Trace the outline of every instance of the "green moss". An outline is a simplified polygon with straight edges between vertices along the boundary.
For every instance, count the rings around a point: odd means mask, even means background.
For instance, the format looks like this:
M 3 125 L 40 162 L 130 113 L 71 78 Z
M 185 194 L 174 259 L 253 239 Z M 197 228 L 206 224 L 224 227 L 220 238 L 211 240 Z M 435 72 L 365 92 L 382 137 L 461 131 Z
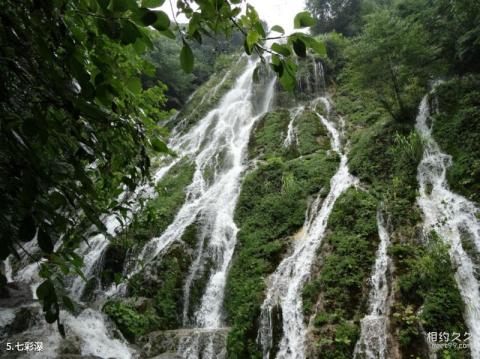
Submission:
M 330 147 L 330 142 L 327 131 L 316 114 L 307 109 L 300 114 L 295 120 L 294 125 L 296 132 L 297 142 L 288 147 L 283 146 L 288 130 L 288 126 L 291 120 L 290 110 L 282 109 L 269 112 L 262 117 L 257 123 L 252 134 L 249 144 L 249 154 L 250 158 L 263 159 L 268 159 L 274 157 L 280 157 L 284 159 L 293 159 L 299 156 L 311 154 L 321 150 L 328 150 Z
M 452 189 L 480 204 L 480 142 L 478 137 L 480 132 L 480 76 L 470 76 L 462 78 L 456 78 L 440 85 L 436 91 L 438 98 L 438 113 L 434 116 L 433 135 L 443 150 L 452 156 L 453 163 L 447 172 L 447 179 Z
M 367 127 L 357 128 L 351 138 L 352 143 L 349 158 L 349 164 L 351 172 L 360 179 L 363 184 L 368 186 L 371 193 L 386 203 L 394 228 L 413 226 L 422 219 L 415 205 L 418 185 L 416 177 L 417 167 L 422 157 L 423 149 L 422 141 L 411 126 L 396 123 L 381 116 L 375 123 Z
M 156 315 L 152 310 L 148 310 L 142 313 L 141 313 L 131 305 L 118 301 L 109 301 L 104 305 L 103 310 L 116 324 L 119 329 L 125 337 L 125 338 L 131 342 L 135 342 L 136 338 L 152 330 L 157 326 L 158 317 Z
M 229 358 L 250 358 L 261 357 L 256 343 L 257 329 L 257 320 L 264 297 L 265 280 L 275 269 L 285 252 L 289 238 L 297 232 L 303 225 L 305 212 L 309 199 L 323 188 L 328 192 L 329 182 L 338 165 L 338 157 L 329 156 L 323 152 L 318 152 L 309 156 L 288 161 L 277 158 L 270 159 L 246 176 L 235 214 L 236 222 L 240 229 L 238 236 L 238 244 L 229 275 L 226 292 L 226 301 L 225 305 L 232 328 L 228 338 Z
M 194 169 L 194 164 L 185 159 L 181 161 L 170 170 L 165 176 L 156 186 L 157 196 L 143 203 L 143 207 L 135 214 L 131 224 L 123 234 L 116 237 L 116 241 L 127 248 L 141 244 L 154 237 L 161 235 L 174 219 L 176 214 L 183 204 L 186 196 L 185 189 L 190 184 L 193 177 Z
M 396 262 L 398 267 L 398 285 L 401 296 L 401 301 L 395 305 L 393 314 L 394 324 L 399 328 L 401 349 L 405 354 L 418 355 L 415 349 L 420 346 L 419 341 L 421 341 L 420 324 L 421 322 L 426 332 L 434 332 L 463 333 L 467 331 L 463 319 L 464 305 L 455 281 L 453 274 L 455 270 L 452 266 L 448 252 L 448 247 L 432 232 L 428 245 L 424 247 L 416 247 L 409 244 L 397 244 L 391 247 L 390 254 Z M 467 350 L 450 349 L 441 357 L 464 358 L 469 357 Z
M 367 281 L 370 276 L 378 243 L 376 216 L 377 200 L 366 192 L 351 188 L 338 199 L 330 216 L 328 224 L 328 233 L 324 240 L 323 250 L 324 262 L 319 274 L 311 280 L 304 290 L 303 297 L 305 313 L 307 318 L 311 315 L 312 308 L 321 295 L 321 305 L 314 319 L 316 328 L 315 334 L 318 339 L 315 345 L 321 357 L 330 358 L 348 358 L 352 356 L 354 347 L 359 334 L 359 319 L 364 316 L 368 293 L 364 290 Z
M 297 149 L 300 155 L 304 155 L 312 153 L 321 149 L 326 150 L 330 148 L 330 143 L 327 131 L 316 114 L 307 110 L 298 117 L 295 122 L 297 132 L 298 142 Z
M 180 244 L 174 244 L 162 258 L 149 265 L 129 280 L 129 293 L 131 297 L 145 297 L 153 300 L 150 306 L 153 308 L 158 318 L 157 323 L 156 330 L 174 329 L 182 326 L 183 300 L 183 284 L 188 272 L 192 259 L 184 245 Z
M 285 152 L 283 144 L 287 131 L 290 120 L 289 110 L 281 109 L 279 110 L 266 113 L 256 124 L 249 143 L 249 158 L 269 158 L 273 156 L 282 156 Z

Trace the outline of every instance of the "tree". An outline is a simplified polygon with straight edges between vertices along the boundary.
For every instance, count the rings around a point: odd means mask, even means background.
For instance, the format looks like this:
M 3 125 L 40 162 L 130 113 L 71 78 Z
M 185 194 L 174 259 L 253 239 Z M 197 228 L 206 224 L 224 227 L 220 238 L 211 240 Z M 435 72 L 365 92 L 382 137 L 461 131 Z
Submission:
M 60 292 L 63 277 L 73 272 L 81 276 L 82 260 L 74 251 L 96 231 L 106 232 L 100 216 L 111 211 L 125 211 L 125 204 L 116 202 L 118 195 L 126 189 L 133 191 L 139 183 L 148 178 L 151 152 L 168 152 L 164 142 L 164 131 L 156 125 L 167 114 L 160 111 L 166 100 L 162 83 L 144 90 L 141 75 L 154 76 L 155 68 L 140 56 L 151 46 L 150 28 L 172 39 L 176 30 L 182 41 L 179 61 L 186 72 L 193 71 L 194 62 L 191 41 L 201 42 L 203 37 L 239 31 L 244 35 L 245 52 L 262 56 L 266 51 L 271 53 L 271 65 L 286 88 L 293 88 L 296 67 L 292 58 L 293 54 L 304 57 L 308 47 L 322 54 L 323 46 L 302 32 L 289 35 L 285 44 L 276 44 L 271 50 L 266 48 L 267 33 L 254 8 L 248 5 L 246 15 L 240 16 L 240 0 L 196 0 L 194 7 L 190 1 L 179 0 L 176 7 L 189 19 L 186 29 L 172 23 L 164 12 L 154 9 L 162 5 L 164 0 L 110 0 L 4 0 L 0 15 L 0 82 L 2 97 L 0 104 L 0 167 L 2 176 L 0 180 L 0 260 L 22 248 L 22 243 L 36 240 L 43 258 L 40 275 L 45 281 L 38 287 L 37 294 L 43 304 L 46 320 L 51 323 L 56 321 L 62 335 L 64 330 L 59 321 L 60 305 L 71 309 L 71 301 Z M 311 27 L 314 22 L 308 13 L 299 13 L 295 19 L 295 28 Z M 274 27 L 275 32 L 284 33 L 280 27 Z M 0 283 L 6 284 L 2 275 Z
M 348 70 L 349 76 L 353 86 L 358 90 L 362 89 L 370 92 L 383 107 L 398 121 L 408 121 L 414 119 L 419 100 L 427 90 L 429 83 L 441 64 L 438 57 L 439 49 L 429 42 L 428 34 L 423 26 L 419 23 L 407 18 L 401 18 L 393 10 L 380 10 L 367 17 L 365 26 L 361 35 L 353 42 L 348 54 L 349 59 Z
M 332 31 L 338 32 L 346 36 L 353 36 L 359 32 L 362 24 L 361 14 L 362 6 L 362 0 L 307 0 L 307 7 L 318 21 L 312 30 L 315 34 L 324 33 Z

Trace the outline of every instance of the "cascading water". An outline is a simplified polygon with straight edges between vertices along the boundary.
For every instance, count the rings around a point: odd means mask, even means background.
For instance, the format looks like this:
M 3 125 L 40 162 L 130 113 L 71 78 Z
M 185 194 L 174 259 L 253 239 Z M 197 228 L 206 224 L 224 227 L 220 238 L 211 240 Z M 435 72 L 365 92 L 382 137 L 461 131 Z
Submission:
M 385 219 L 380 209 L 377 213 L 377 224 L 380 241 L 376 256 L 373 273 L 371 280 L 372 287 L 369 300 L 369 314 L 364 317 L 361 321 L 361 331 L 360 338 L 355 347 L 354 358 L 371 359 L 383 359 L 387 358 L 388 319 L 390 311 L 388 280 L 388 273 L 391 261 L 388 255 L 388 248 L 390 244 L 390 239 L 386 227 Z
M 133 194 L 133 200 L 127 214 L 123 219 L 123 224 L 118 218 L 118 214 L 107 215 L 103 222 L 107 230 L 107 234 L 111 236 L 117 235 L 117 231 L 124 226 L 126 226 L 131 222 L 133 215 L 139 208 L 140 199 L 147 199 L 152 198 L 155 194 L 154 185 L 158 183 L 168 172 L 172 167 L 180 161 L 180 157 L 177 158 L 156 170 L 153 176 L 153 185 L 147 184 L 138 187 Z M 88 243 L 83 242 L 77 252 L 82 257 L 84 262 L 83 270 L 84 276 L 88 279 L 95 277 L 100 266 L 110 241 L 105 234 L 99 234 L 90 239 Z M 80 300 L 84 291 L 87 282 L 82 278 L 78 276 L 73 281 L 70 290 L 71 294 L 77 299 Z
M 112 326 L 101 312 L 95 309 L 95 303 L 91 303 L 92 307 L 83 310 L 76 316 L 61 310 L 60 319 L 69 337 L 74 337 L 81 344 L 81 355 L 94 355 L 104 358 L 114 357 L 121 359 L 129 359 L 137 355 L 122 338 L 116 338 L 111 334 Z M 28 336 L 44 343 L 45 351 L 38 353 L 29 353 L 30 357 L 52 358 L 57 356 L 57 352 L 62 343 L 62 339 L 54 327 L 45 323 L 40 313 L 40 307 L 37 302 L 21 308 L 29 308 L 38 317 L 34 326 L 22 334 Z M 84 273 L 87 278 L 95 277 L 97 268 L 102 260 L 104 253 L 110 242 L 104 234 L 98 234 L 89 240 L 89 244 L 83 243 L 77 252 L 84 258 Z M 10 277 L 11 281 L 30 285 L 32 296 L 36 300 L 36 289 L 42 280 L 39 276 L 40 263 L 34 262 L 26 265 Z M 75 278 L 71 284 L 69 291 L 75 300 L 80 301 L 85 287 L 85 281 L 81 278 Z M 109 235 L 114 235 L 121 224 L 114 214 L 106 217 L 103 221 Z M 138 201 L 140 197 L 147 198 L 153 196 L 153 190 L 148 184 L 138 188 L 133 197 Z M 155 182 L 158 182 L 177 161 L 177 160 L 159 169 L 153 176 Z M 38 250 L 34 238 L 29 244 L 28 252 L 33 253 Z M 13 318 L 19 309 L 1 308 L 2 313 L 13 313 Z M 131 218 L 131 214 L 137 209 L 138 202 L 132 208 L 126 219 L 126 225 Z M 7 271 L 11 272 L 10 260 L 6 261 L 4 265 L 10 267 Z M 60 241 L 55 247 L 61 246 Z
M 432 128 L 427 124 L 430 119 L 429 97 L 427 94 L 421 102 L 416 122 L 416 129 L 424 138 L 424 151 L 423 158 L 418 167 L 417 177 L 419 182 L 419 192 L 418 203 L 423 213 L 425 234 L 434 231 L 449 245 L 449 252 L 452 263 L 456 269 L 455 278 L 462 297 L 465 303 L 464 317 L 470 334 L 470 347 L 472 358 L 480 359 L 480 293 L 479 282 L 476 276 L 476 266 L 471 257 L 462 246 L 462 237 L 467 238 L 472 242 L 476 252 L 480 254 L 480 222 L 477 216 L 480 210 L 471 202 L 450 190 L 446 178 L 446 172 L 452 160 L 449 155 L 442 153 L 438 145 L 432 137 Z
M 268 110 L 273 97 L 275 79 L 271 78 L 265 83 L 259 106 L 254 103 L 259 99 L 252 97 L 254 91 L 253 72 L 257 65 L 257 61 L 250 61 L 244 72 L 237 80 L 233 88 L 225 94 L 217 108 L 212 110 L 189 131 L 171 141 L 170 147 L 181 155 L 194 158 L 195 170 L 191 184 L 186 189 L 186 200 L 173 221 L 160 237 L 154 238 L 144 247 L 138 262 L 148 263 L 162 255 L 173 243 L 180 240 L 186 228 L 198 220 L 203 240 L 197 248 L 196 259 L 191 267 L 184 289 L 184 325 L 192 328 L 190 336 L 185 337 L 180 346 L 179 353 L 185 358 L 212 358 L 217 356 L 214 352 L 217 348 L 212 348 L 215 336 L 208 333 L 223 326 L 222 313 L 223 300 L 228 268 L 235 248 L 237 228 L 233 220 L 234 211 L 240 190 L 241 182 L 245 169 L 244 161 L 251 129 L 256 120 Z M 190 304 L 190 287 L 207 259 L 212 263 L 209 278 L 199 305 L 192 318 L 188 318 L 188 308 Z M 210 341 L 207 345 L 199 342 L 205 337 Z M 133 272 L 137 272 L 141 269 L 140 264 Z
M 215 331 L 223 326 L 222 308 L 228 268 L 235 248 L 237 228 L 233 220 L 234 212 L 240 189 L 242 176 L 245 171 L 245 154 L 253 124 L 268 110 L 273 97 L 275 79 L 267 80 L 265 93 L 259 109 L 255 110 L 252 104 L 253 85 L 252 78 L 256 63 L 251 62 L 235 86 L 223 99 L 218 110 L 218 118 L 214 139 L 204 151 L 197 155 L 196 161 L 198 177 L 202 181 L 207 167 L 214 167 L 214 176 L 211 186 L 204 191 L 203 200 L 199 209 L 202 220 L 202 231 L 209 241 L 205 246 L 201 243 L 197 259 L 192 266 L 185 286 L 184 303 L 184 324 L 201 329 L 192 331 L 192 335 L 184 338 L 178 350 L 179 354 L 185 358 L 219 358 L 225 356 L 224 348 L 215 343 L 217 337 Z M 187 314 L 190 301 L 190 291 L 193 281 L 207 260 L 213 264 L 207 284 L 199 305 L 190 321 Z M 224 158 L 223 162 L 218 160 L 220 155 Z
M 311 268 L 325 233 L 329 216 L 338 197 L 351 186 L 356 184 L 357 180 L 348 172 L 347 157 L 342 148 L 341 133 L 333 123 L 330 115 L 328 98 L 320 98 L 313 101 L 311 106 L 314 110 L 319 102 L 327 104 L 327 118 L 315 112 L 328 131 L 331 139 L 331 147 L 340 157 L 339 168 L 331 180 L 329 193 L 320 206 L 320 198 L 313 202 L 308 212 L 304 227 L 304 233 L 301 238 L 296 241 L 293 254 L 283 260 L 270 278 L 266 298 L 261 309 L 260 327 L 258 335 L 258 340 L 262 347 L 264 359 L 269 359 L 273 354 L 273 341 L 272 312 L 276 306 L 281 307 L 283 335 L 278 346 L 276 358 L 305 358 L 305 350 L 306 328 L 304 322 L 302 302 L 302 289 L 310 274 Z
M 298 117 L 304 110 L 304 106 L 300 106 L 291 110 L 290 111 L 290 117 L 291 119 L 288 125 L 287 134 L 283 144 L 284 147 L 288 147 L 295 143 L 298 144 L 298 140 L 297 135 L 294 124 L 295 121 Z

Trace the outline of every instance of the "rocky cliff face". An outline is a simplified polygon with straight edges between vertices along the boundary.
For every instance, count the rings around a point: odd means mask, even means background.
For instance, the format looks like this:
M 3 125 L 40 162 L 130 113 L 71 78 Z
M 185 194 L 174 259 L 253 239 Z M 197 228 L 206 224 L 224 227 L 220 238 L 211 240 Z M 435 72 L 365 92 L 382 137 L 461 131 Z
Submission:
M 478 223 L 478 161 L 479 105 L 472 93 L 478 93 L 478 79 L 454 79 L 439 86 L 426 105 L 430 110 L 427 123 L 441 150 L 452 155 L 452 165 L 445 168 L 443 188 L 449 188 L 468 204 L 470 227 L 455 214 L 431 217 L 418 197 L 422 192 L 426 200 L 436 191 L 435 183 L 419 180 L 422 174 L 437 167 L 419 167 L 431 153 L 422 133 L 412 123 L 396 123 L 373 99 L 356 93 L 341 81 L 337 82 L 338 70 L 327 61 L 309 58 L 300 63 L 300 78 L 294 94 L 284 92 L 267 72 L 257 84 L 250 79 L 255 65 L 242 58 L 229 70 L 216 75 L 193 95 L 184 109 L 167 124 L 172 130 L 171 145 L 178 157 L 155 160 L 154 181 L 130 199 L 138 204 L 123 226 L 110 220 L 113 239 L 95 238 L 84 250 L 90 259 L 86 285 L 66 284 L 66 290 L 77 293 L 74 313 L 65 313 L 67 339 L 49 334 L 52 328 L 40 321 L 40 309 L 32 295 L 38 274 L 29 257 L 5 263 L 12 283 L 1 299 L 2 344 L 32 335 L 49 342 L 51 357 L 66 355 L 129 358 L 391 358 L 430 357 L 435 353 L 426 339 L 427 332 L 475 333 L 476 317 L 468 315 L 471 305 L 465 305 L 465 289 L 453 244 L 462 247 L 464 259 L 478 265 L 477 235 L 470 230 Z M 439 357 L 476 358 L 475 348 L 446 348 L 436 353 Z M 454 233 L 451 239 L 444 230 L 448 224 Z M 472 272 L 471 283 L 475 283 L 478 274 Z

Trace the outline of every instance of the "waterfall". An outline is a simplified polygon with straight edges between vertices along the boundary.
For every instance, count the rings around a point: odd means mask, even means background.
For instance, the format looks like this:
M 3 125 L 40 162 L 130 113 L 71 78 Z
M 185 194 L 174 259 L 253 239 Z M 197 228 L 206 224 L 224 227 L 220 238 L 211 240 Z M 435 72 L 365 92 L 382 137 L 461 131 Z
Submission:
M 301 74 L 297 77 L 297 90 L 305 94 L 320 96 L 319 95 L 325 93 L 326 86 L 324 70 L 322 62 L 314 57 L 306 59 L 312 62 L 307 66 L 308 70 Z
M 288 125 L 287 134 L 283 144 L 284 147 L 288 147 L 295 143 L 298 144 L 298 140 L 296 130 L 294 126 L 294 122 L 303 111 L 304 111 L 305 107 L 304 106 L 300 106 L 290 110 L 290 121 Z
M 314 83 L 315 91 L 320 94 L 320 91 L 324 91 L 326 87 L 325 79 L 324 70 L 322 62 L 318 61 L 318 62 L 314 59 L 313 58 L 314 79 Z
M 133 217 L 133 213 L 137 212 L 140 208 L 140 199 L 146 199 L 153 198 L 156 193 L 154 187 L 168 172 L 173 166 L 179 162 L 181 158 L 177 158 L 156 170 L 153 176 L 153 185 L 147 184 L 138 187 L 134 192 L 132 197 L 133 201 L 126 215 L 123 220 L 123 225 L 118 218 L 119 214 L 115 213 L 107 216 L 102 221 L 106 228 L 108 236 L 115 236 L 122 227 L 129 225 Z M 84 263 L 82 270 L 86 278 L 89 279 L 96 276 L 99 268 L 102 263 L 105 251 L 106 251 L 110 242 L 109 238 L 104 234 L 98 234 L 89 239 L 88 243 L 82 242 L 77 252 L 83 259 Z M 79 301 L 85 291 L 86 281 L 78 275 L 74 280 L 70 288 L 70 293 Z M 122 193 L 119 197 L 119 204 L 126 193 Z
M 280 341 L 276 358 L 305 358 L 305 350 L 306 328 L 304 322 L 302 300 L 302 289 L 310 274 L 311 268 L 325 233 L 329 216 L 336 201 L 342 193 L 358 181 L 349 172 L 347 164 L 347 157 L 342 147 L 341 133 L 333 123 L 329 110 L 326 118 L 315 112 L 330 135 L 332 149 L 340 155 L 340 163 L 337 171 L 330 181 L 330 192 L 320 205 L 320 198 L 314 201 L 310 207 L 304 226 L 305 231 L 301 238 L 296 241 L 292 255 L 284 259 L 270 278 L 265 301 L 262 305 L 258 340 L 262 347 L 264 359 L 269 359 L 273 353 L 273 345 L 272 310 L 277 306 L 281 306 L 283 327 L 283 335 Z M 311 105 L 314 109 L 320 101 L 330 106 L 328 99 L 320 98 L 313 101 Z
M 9 283 L 13 281 L 13 271 L 11 263 L 11 258 L 10 256 L 6 258 L 3 265 L 4 265 L 4 274 L 7 281 L 7 283 Z
M 188 200 L 172 224 L 159 241 L 162 249 L 178 238 L 188 225 L 200 217 L 202 238 L 197 249 L 197 257 L 191 267 L 184 288 L 184 324 L 194 328 L 190 337 L 185 337 L 177 351 L 183 358 L 216 358 L 226 354 L 218 354 L 225 348 L 219 348 L 215 341 L 215 330 L 223 327 L 222 308 L 228 269 L 232 258 L 236 243 L 237 228 L 233 220 L 236 203 L 240 192 L 241 182 L 245 169 L 245 157 L 251 129 L 256 121 L 269 109 L 274 93 L 275 78 L 266 80 L 263 98 L 258 109 L 255 108 L 253 95 L 254 87 L 252 75 L 257 62 L 250 62 L 245 71 L 239 78 L 234 86 L 222 99 L 218 108 L 209 113 L 199 124 L 200 128 L 210 129 L 210 133 L 205 134 L 209 141 L 204 141 L 195 158 L 196 170 L 192 184 L 188 188 Z M 202 298 L 192 318 L 188 317 L 191 287 L 199 272 L 205 270 L 204 265 L 207 260 L 213 264 Z M 214 173 L 212 181 L 206 181 L 206 171 L 210 169 Z M 196 135 L 187 135 L 186 144 L 196 140 Z M 212 125 L 204 126 L 203 122 L 207 123 Z
M 382 213 L 379 209 L 377 212 L 377 224 L 380 243 L 376 253 L 376 259 L 371 280 L 372 287 L 369 300 L 369 314 L 364 317 L 361 321 L 361 331 L 360 338 L 355 347 L 354 358 L 375 359 L 383 359 L 387 358 L 388 319 L 390 311 L 388 280 L 387 276 L 390 268 L 390 259 L 387 252 L 390 244 L 390 240 L 385 221 Z
M 456 270 L 455 279 L 465 304 L 465 321 L 471 336 L 469 341 L 472 358 L 480 358 L 480 301 L 479 282 L 475 275 L 476 267 L 472 259 L 462 246 L 461 236 L 469 236 L 478 254 L 480 250 L 480 222 L 477 216 L 479 209 L 471 202 L 450 190 L 446 178 L 446 172 L 452 161 L 450 156 L 442 152 L 432 136 L 432 128 L 427 124 L 430 119 L 429 98 L 427 94 L 421 102 L 416 121 L 416 129 L 424 137 L 424 155 L 418 167 L 417 177 L 419 184 L 419 192 L 418 203 L 423 213 L 425 233 L 435 231 L 449 247 L 449 255 Z

